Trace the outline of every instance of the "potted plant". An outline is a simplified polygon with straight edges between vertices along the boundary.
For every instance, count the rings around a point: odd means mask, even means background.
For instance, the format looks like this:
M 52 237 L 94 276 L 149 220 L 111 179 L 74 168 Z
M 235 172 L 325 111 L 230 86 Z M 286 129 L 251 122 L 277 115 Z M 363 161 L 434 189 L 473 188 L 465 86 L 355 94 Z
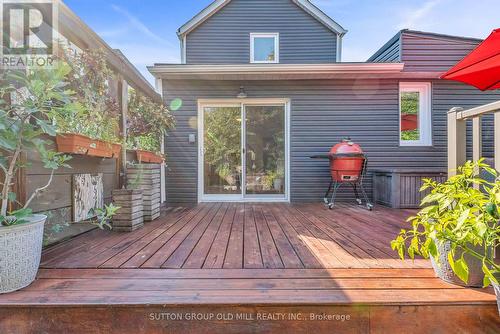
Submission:
M 161 152 L 161 140 L 162 136 L 166 135 L 168 129 L 172 128 L 175 123 L 174 119 L 169 110 L 163 104 L 155 102 L 132 89 L 129 92 L 129 105 L 128 136 L 127 146 L 135 151 L 137 161 L 141 163 L 154 163 L 158 164 L 163 162 L 164 158 Z
M 421 190 L 430 189 L 430 193 L 422 201 L 423 207 L 417 215 L 408 219 L 412 222 L 412 230 L 402 230 L 395 240 L 391 244 L 392 248 L 397 251 L 403 260 L 406 254 L 413 259 L 416 253 L 426 258 L 431 257 L 433 265 L 437 275 L 444 280 L 470 286 L 488 286 L 491 282 L 496 288 L 498 300 L 498 275 L 500 271 L 500 267 L 494 260 L 493 250 L 500 240 L 500 227 L 499 223 L 500 215 L 500 181 L 496 171 L 485 164 L 482 159 L 476 163 L 468 162 L 458 169 L 458 174 L 441 183 L 430 180 L 425 180 Z M 479 176 L 481 172 L 489 174 L 494 178 L 493 183 Z
M 54 119 L 58 127 L 58 133 L 56 138 L 57 148 L 59 152 L 74 154 L 83 154 L 97 157 L 112 158 L 118 158 L 122 146 L 116 143 L 120 141 L 118 137 L 119 129 L 119 105 L 110 92 L 109 83 L 113 81 L 114 74 L 107 64 L 104 52 L 99 49 L 82 51 L 78 53 L 62 47 L 61 58 L 70 65 L 72 71 L 68 74 L 69 88 L 74 92 L 74 97 L 77 102 L 71 113 L 60 115 Z
M 53 116 L 67 114 L 71 108 L 71 100 L 65 79 L 70 69 L 66 64 L 60 64 L 54 70 L 40 69 L 23 72 L 7 71 L 0 80 L 0 169 L 4 175 L 1 194 L 0 227 L 0 293 L 17 290 L 30 284 L 35 278 L 40 261 L 44 224 L 46 216 L 32 213 L 29 207 L 34 198 L 49 187 L 56 169 L 62 166 L 68 167 L 66 163 L 70 158 L 47 148 L 52 142 L 43 138 L 47 135 L 54 136 L 56 132 L 52 122 Z M 44 167 L 50 169 L 51 173 L 45 185 L 35 190 L 22 206 L 16 199 L 16 194 L 11 191 L 17 171 L 24 166 L 21 156 L 29 150 L 36 151 L 44 163 Z

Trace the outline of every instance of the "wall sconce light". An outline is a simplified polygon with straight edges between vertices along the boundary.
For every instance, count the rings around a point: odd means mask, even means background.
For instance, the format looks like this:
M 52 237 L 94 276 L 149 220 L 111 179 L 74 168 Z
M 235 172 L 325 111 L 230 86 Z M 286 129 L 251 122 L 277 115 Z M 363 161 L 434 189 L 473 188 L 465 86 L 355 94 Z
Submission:
M 237 98 L 241 99 L 246 98 L 247 98 L 248 95 L 247 94 L 245 91 L 244 86 L 240 86 L 240 91 L 237 96 Z

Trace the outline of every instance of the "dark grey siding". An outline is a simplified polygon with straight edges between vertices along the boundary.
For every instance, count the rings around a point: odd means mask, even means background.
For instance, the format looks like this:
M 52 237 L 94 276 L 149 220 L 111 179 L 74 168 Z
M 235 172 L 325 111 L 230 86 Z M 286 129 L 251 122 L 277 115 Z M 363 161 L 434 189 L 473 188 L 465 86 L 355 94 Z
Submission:
M 368 62 L 401 62 L 400 45 L 400 33 L 393 38 L 385 45 L 375 54 L 369 58 Z
M 187 35 L 186 60 L 187 64 L 242 64 L 250 62 L 250 32 L 280 32 L 280 63 L 330 63 L 336 61 L 336 34 L 329 29 L 290 0 L 233 0 L 194 30 Z
M 422 34 L 407 32 L 403 32 L 401 41 L 402 49 L 401 59 L 405 64 L 405 71 L 446 71 L 472 51 L 479 43 L 479 41 L 470 39 L 460 38 L 449 38 L 436 36 L 432 34 Z
M 176 98 L 181 98 L 184 102 L 182 108 L 174 113 L 177 118 L 177 129 L 171 132 L 166 142 L 169 165 L 167 180 L 167 199 L 172 202 L 182 201 L 193 202 L 197 201 L 197 144 L 188 144 L 188 134 L 197 132 L 197 98 L 234 98 L 238 92 L 240 85 L 244 85 L 250 99 L 260 97 L 291 98 L 291 201 L 319 201 L 329 181 L 327 161 L 313 160 L 309 156 L 326 152 L 343 137 L 348 136 L 360 144 L 369 156 L 369 169 L 405 167 L 419 168 L 432 167 L 446 167 L 446 113 L 453 106 L 471 107 L 483 104 L 500 98 L 499 94 L 481 92 L 457 83 L 437 81 L 433 83 L 433 125 L 434 147 L 399 147 L 398 94 L 398 81 L 394 79 L 385 80 L 359 80 L 251 81 L 247 82 L 225 81 L 163 81 L 164 97 L 167 103 Z M 485 137 L 492 137 L 492 131 L 491 127 L 484 129 Z M 371 195 L 371 177 L 367 181 L 367 190 Z M 350 191 L 342 194 L 344 199 L 351 195 Z M 487 142 L 491 142 L 491 138 L 485 138 Z

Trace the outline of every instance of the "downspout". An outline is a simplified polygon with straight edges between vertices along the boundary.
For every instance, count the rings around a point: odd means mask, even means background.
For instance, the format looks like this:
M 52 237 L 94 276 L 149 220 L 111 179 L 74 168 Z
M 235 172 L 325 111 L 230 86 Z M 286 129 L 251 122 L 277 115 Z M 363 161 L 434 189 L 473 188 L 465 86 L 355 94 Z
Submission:
M 342 40 L 345 33 L 339 33 L 338 35 L 337 33 L 336 51 L 336 62 L 341 62 L 342 60 Z

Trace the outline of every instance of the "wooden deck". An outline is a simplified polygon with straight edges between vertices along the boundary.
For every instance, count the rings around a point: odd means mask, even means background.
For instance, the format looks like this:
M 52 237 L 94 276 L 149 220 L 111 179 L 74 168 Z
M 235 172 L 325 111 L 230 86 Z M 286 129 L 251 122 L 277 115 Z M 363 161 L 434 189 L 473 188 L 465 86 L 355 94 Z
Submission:
M 429 261 L 417 260 L 413 263 L 400 261 L 395 252 L 391 250 L 389 242 L 398 232 L 411 211 L 393 210 L 379 207 L 373 213 L 358 207 L 344 206 L 328 211 L 321 205 L 296 205 L 276 204 L 272 205 L 211 203 L 199 205 L 193 208 L 171 207 L 161 219 L 148 224 L 141 230 L 131 233 L 117 233 L 106 231 L 94 230 L 44 252 L 41 268 L 118 268 L 221 269 L 251 269 L 266 268 L 270 269 L 371 268 L 430 268 Z
M 421 259 L 402 262 L 390 248 L 389 242 L 402 227 L 408 226 L 405 220 L 414 211 L 389 209 L 379 206 L 370 212 L 360 207 L 342 205 L 330 211 L 319 204 L 290 205 L 284 204 L 233 204 L 211 203 L 190 207 L 170 206 L 161 218 L 132 233 L 94 230 L 44 251 L 38 279 L 29 287 L 17 292 L 0 296 L 0 304 L 10 312 L 0 312 L 0 333 L 8 332 L 14 328 L 25 328 L 27 332 L 47 331 L 98 332 L 112 332 L 107 324 L 112 324 L 118 333 L 178 332 L 237 333 L 282 332 L 283 325 L 295 332 L 312 332 L 383 333 L 388 332 L 495 333 L 500 324 L 492 289 L 468 289 L 446 283 L 434 277 L 429 261 Z M 313 315 L 349 315 L 350 320 L 317 320 Z M 264 319 L 265 314 L 284 314 L 282 319 Z M 190 314 L 197 314 L 204 319 L 195 321 L 184 318 Z M 170 314 L 176 314 L 183 319 L 172 319 Z M 80 319 L 77 329 L 72 319 Z

